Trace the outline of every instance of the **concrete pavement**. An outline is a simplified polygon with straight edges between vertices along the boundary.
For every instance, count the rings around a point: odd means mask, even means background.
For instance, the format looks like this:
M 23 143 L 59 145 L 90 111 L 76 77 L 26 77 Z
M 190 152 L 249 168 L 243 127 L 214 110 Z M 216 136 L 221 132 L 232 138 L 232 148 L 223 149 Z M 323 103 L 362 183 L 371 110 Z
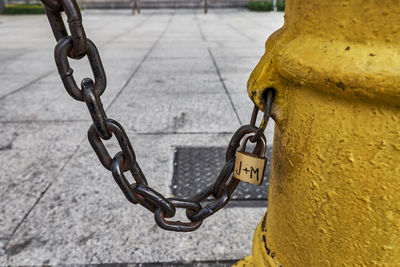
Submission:
M 0 16 L 0 158 L 2 165 L 0 172 L 0 265 L 34 265 L 127 263 L 132 264 L 171 262 L 180 263 L 199 261 L 200 266 L 227 266 L 228 262 L 212 265 L 212 261 L 236 260 L 250 254 L 252 234 L 266 208 L 249 208 L 237 207 L 225 209 L 205 221 L 200 229 L 193 233 L 171 233 L 157 228 L 151 214 L 139 206 L 129 204 L 117 187 L 110 173 L 101 166 L 86 140 L 86 132 L 91 122 L 85 104 L 72 100 L 63 88 L 54 63 L 53 50 L 55 43 L 45 16 Z M 249 121 L 253 105 L 246 94 L 246 82 L 251 72 L 264 52 L 264 43 L 268 36 L 283 24 L 283 13 L 255 13 L 240 9 L 211 10 L 207 16 L 200 10 L 144 10 L 142 16 L 131 16 L 129 10 L 112 10 L 108 11 L 86 10 L 83 15 L 87 36 L 97 44 L 107 74 L 108 84 L 102 100 L 109 116 L 121 122 L 130 137 L 140 164 L 152 187 L 169 196 L 171 181 L 171 147 L 178 145 L 197 146 L 226 146 L 232 134 L 240 125 Z M 87 59 L 71 62 L 77 82 L 91 74 Z M 106 143 L 112 152 L 118 149 L 115 140 Z M 270 126 L 268 136 L 271 141 L 272 130 Z

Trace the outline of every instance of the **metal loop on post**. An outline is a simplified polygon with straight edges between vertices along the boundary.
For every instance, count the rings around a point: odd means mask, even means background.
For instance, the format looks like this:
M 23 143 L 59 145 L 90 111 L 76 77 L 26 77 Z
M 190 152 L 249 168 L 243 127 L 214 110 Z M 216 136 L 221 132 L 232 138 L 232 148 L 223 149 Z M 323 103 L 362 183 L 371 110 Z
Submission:
M 79 101 L 83 101 L 82 91 L 78 87 L 74 78 L 73 74 L 73 70 L 70 66 L 68 60 L 67 54 L 72 47 L 73 43 L 71 37 L 65 37 L 60 40 L 56 46 L 54 53 L 55 59 L 59 74 L 61 78 L 65 88 L 70 95 L 75 99 Z M 99 53 L 96 47 L 93 42 L 87 39 L 87 54 L 88 58 L 94 77 L 95 81 L 94 86 L 94 90 L 97 96 L 101 96 L 104 91 L 106 87 L 106 76 L 100 57 Z
M 125 172 L 131 169 L 132 165 L 136 162 L 136 157 L 130 141 L 123 128 L 117 121 L 110 119 L 106 119 L 108 130 L 112 132 L 115 136 L 122 150 L 124 162 L 122 164 L 122 171 Z M 88 129 L 88 139 L 92 147 L 99 159 L 102 164 L 106 169 L 111 170 L 112 159 L 100 136 L 94 124 Z
M 268 88 L 266 92 L 267 96 L 265 100 L 265 109 L 263 118 L 261 123 L 256 134 L 249 140 L 253 143 L 258 141 L 261 136 L 264 132 L 268 123 L 271 113 L 272 103 L 274 95 L 274 89 L 272 88 Z M 256 114 L 253 110 L 252 120 L 251 118 L 251 123 L 255 123 L 257 112 Z M 254 117 L 255 114 L 255 119 Z
M 168 221 L 165 219 L 165 215 L 163 210 L 159 208 L 156 211 L 154 215 L 155 220 L 158 226 L 166 230 L 181 232 L 188 232 L 193 231 L 197 229 L 202 225 L 202 221 L 196 222 L 190 222 L 172 221 Z M 184 208 L 192 212 L 196 212 L 202 209 L 200 204 L 189 200 L 170 198 L 167 199 L 177 208 Z
M 112 135 L 108 129 L 106 120 L 107 118 L 102 103 L 100 99 L 97 95 L 94 90 L 94 84 L 93 80 L 89 78 L 85 78 L 81 83 L 82 90 L 83 94 L 83 98 L 86 104 L 88 109 L 94 125 L 98 133 L 102 139 L 106 140 L 111 139 Z

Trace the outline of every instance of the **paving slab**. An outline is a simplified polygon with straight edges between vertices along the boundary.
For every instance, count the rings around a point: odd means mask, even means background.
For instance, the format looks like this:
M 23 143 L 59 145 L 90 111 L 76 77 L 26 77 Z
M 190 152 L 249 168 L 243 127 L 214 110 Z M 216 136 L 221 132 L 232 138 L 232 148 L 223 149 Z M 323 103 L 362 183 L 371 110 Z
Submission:
M 220 51 L 215 49 L 210 49 L 213 57 L 215 58 L 216 62 L 225 79 L 225 75 L 231 75 L 236 76 L 240 75 L 240 79 L 241 78 L 247 81 L 251 72 L 259 61 L 261 57 L 251 57 L 247 55 L 245 51 L 241 50 L 236 50 L 232 55 L 220 54 Z
M 146 75 L 162 75 L 172 73 L 178 73 L 183 76 L 187 74 L 208 74 L 215 75 L 215 71 L 212 60 L 208 57 L 202 58 L 195 58 L 191 57 L 187 58 L 175 58 L 167 58 L 163 60 L 158 58 L 154 59 L 150 58 L 144 63 L 142 72 L 146 70 Z
M 135 80 L 125 90 L 109 110 L 109 114 L 120 114 L 119 118 L 126 123 L 127 129 L 134 131 L 144 131 L 142 130 L 161 132 L 233 132 L 239 125 L 235 113 L 221 83 L 211 58 L 202 59 L 184 58 L 148 59 L 142 66 Z M 211 83 L 204 83 L 198 79 L 211 80 Z M 133 120 L 131 114 L 136 114 Z
M 54 37 L 52 37 L 51 31 L 48 31 L 49 27 L 46 16 L 40 16 L 22 15 L 20 16 L 0 16 L 0 32 L 1 36 L 7 36 L 7 38 L 2 39 L 2 47 L 17 49 L 29 47 L 32 48 L 33 51 L 39 48 L 51 47 L 54 44 L 48 42 L 51 41 L 55 42 Z M 21 35 L 17 35 L 16 32 L 20 32 L 23 36 L 25 38 L 23 42 L 21 40 Z M 48 43 L 42 43 L 42 40 L 46 40 Z
M 247 83 L 250 75 L 254 68 L 257 64 L 260 58 L 253 57 L 239 56 L 241 55 L 236 53 L 234 57 L 218 56 L 218 52 L 215 52 L 215 50 L 211 49 L 211 53 L 215 59 L 216 64 L 221 74 L 221 76 L 230 94 L 231 93 L 242 93 L 244 98 L 248 98 L 247 93 Z
M 239 127 L 239 123 L 229 101 L 224 93 L 212 94 L 193 94 L 183 93 L 179 95 L 173 95 L 160 93 L 156 94 L 152 92 L 144 95 L 135 93 L 126 90 L 122 97 L 118 99 L 109 111 L 109 116 L 122 121 L 128 130 L 142 132 L 175 133 L 181 133 L 188 132 L 192 133 L 201 132 L 232 132 Z
M 44 49 L 32 52 L 26 52 L 15 58 L 6 58 L 0 65 L 0 77 L 3 89 L 1 90 L 0 97 L 0 101 L 10 94 L 27 88 L 31 84 L 42 79 L 47 76 L 52 72 L 51 69 L 54 68 L 54 61 L 51 50 L 44 51 Z
M 57 176 L 59 171 L 69 159 L 82 140 L 84 135 L 87 124 L 77 123 L 60 123 L 48 125 L 44 124 L 35 124 L 27 123 L 23 124 L 9 123 L 2 123 L 0 126 L 0 133 L 2 137 L 0 140 L 0 160 L 6 168 L 0 168 L 0 238 L 9 238 L 17 228 L 20 221 L 24 218 L 40 197 L 42 193 L 46 191 L 47 187 Z
M 0 49 L 0 59 L 3 62 L 7 60 L 12 60 L 16 59 L 29 52 L 30 50 L 27 48 L 8 48 L 4 47 L 1 51 Z
M 137 94 L 154 95 L 164 94 L 173 95 L 196 95 L 200 97 L 204 94 L 219 94 L 224 92 L 223 89 L 220 78 L 214 73 L 192 73 L 188 73 L 184 75 L 178 72 L 174 72 L 170 73 L 165 73 L 158 75 L 148 74 L 144 75 L 140 75 L 140 73 L 131 81 L 126 90 L 133 91 Z M 165 61 L 164 57 L 159 62 Z M 185 60 L 191 60 L 190 58 Z
M 99 49 L 107 72 L 111 69 L 122 68 L 108 77 L 109 85 L 113 85 L 112 81 L 126 81 L 120 75 L 126 70 L 136 67 L 141 58 L 146 54 L 164 28 L 162 22 L 154 24 L 145 24 L 152 17 L 138 17 L 128 16 L 128 23 L 126 20 L 112 20 L 112 17 L 105 18 L 97 16 L 93 18 L 84 19 L 84 24 L 89 37 L 95 42 Z M 25 90 L 30 84 L 40 81 L 49 76 L 58 76 L 55 66 L 53 52 L 56 43 L 51 34 L 50 28 L 47 22 L 47 18 L 43 16 L 30 16 L 39 32 L 35 35 L 31 32 L 26 38 L 34 40 L 36 42 L 40 41 L 40 45 L 30 42 L 22 42 L 15 40 L 15 36 L 7 31 L 8 27 L 0 27 L 0 34 L 8 35 L 13 42 L 7 38 L 4 47 L 11 51 L 15 49 L 20 52 L 19 46 L 23 46 L 24 52 L 17 57 L 7 57 L 5 63 L 0 65 L 0 78 L 2 78 L 2 86 L 4 86 L 0 93 L 0 101 L 11 92 Z M 78 86 L 81 79 L 87 77 L 92 77 L 91 71 L 88 67 L 87 60 L 75 61 L 70 59 L 70 63 L 74 70 Z M 138 35 L 141 35 L 140 47 L 132 46 Z M 122 47 L 126 48 L 121 51 L 121 44 L 125 42 L 131 44 Z M 151 30 L 155 33 L 153 35 L 145 34 L 141 34 Z M 27 16 L 22 16 L 23 20 L 27 20 Z M 24 79 L 20 79 L 23 74 Z M 97 26 L 101 24 L 102 28 Z M 40 47 L 40 50 L 34 47 Z M 11 16 L 4 16 L 8 18 Z
M 8 261 L 7 255 L 5 250 L 4 247 L 7 240 L 5 239 L 0 239 L 0 266 L 6 266 Z
M 54 58 L 45 58 L 46 65 L 50 62 L 53 70 L 39 81 L 33 84 L 29 83 L 24 90 L 19 91 L 0 100 L 0 121 L 53 120 L 85 120 L 89 119 L 85 104 L 74 100 L 67 94 L 55 69 Z M 150 49 L 131 49 L 126 53 L 117 57 L 114 54 L 115 49 L 111 46 L 107 49 L 102 49 L 102 55 L 106 55 L 103 59 L 107 77 L 107 89 L 102 98 L 103 102 L 106 107 L 115 97 L 135 70 L 137 69 L 142 59 Z M 91 71 L 85 59 L 84 62 L 72 62 L 71 66 L 74 70 L 75 78 L 79 86 L 79 81 L 86 77 L 92 77 Z M 107 54 L 110 50 L 111 55 Z
M 207 45 L 203 42 L 199 40 L 200 41 L 192 41 L 182 40 L 180 36 L 172 41 L 163 40 L 163 41 L 154 51 L 150 56 L 149 59 L 169 58 L 172 59 L 178 58 L 197 59 L 203 59 L 208 57 Z

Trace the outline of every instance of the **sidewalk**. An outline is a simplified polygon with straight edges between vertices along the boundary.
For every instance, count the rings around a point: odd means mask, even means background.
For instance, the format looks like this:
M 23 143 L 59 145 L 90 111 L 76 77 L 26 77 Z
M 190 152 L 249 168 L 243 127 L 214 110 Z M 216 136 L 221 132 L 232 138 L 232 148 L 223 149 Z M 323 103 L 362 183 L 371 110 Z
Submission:
M 251 253 L 252 233 L 267 208 L 232 207 L 222 210 L 204 222 L 200 229 L 193 233 L 181 233 L 167 232 L 156 227 L 152 214 L 141 207 L 132 205 L 124 198 L 109 172 L 102 167 L 87 141 L 86 133 L 91 122 L 85 104 L 74 100 L 64 90 L 53 60 L 54 39 L 45 16 L 0 16 L 0 158 L 2 165 L 0 172 L 0 265 L 34 265 L 127 263 L 132 264 L 170 262 L 181 263 L 199 261 L 199 265 L 136 265 L 141 266 L 224 266 Z M 171 146 L 226 146 L 232 134 L 241 124 L 249 122 L 253 106 L 246 93 L 246 82 L 251 72 L 264 52 L 264 44 L 268 36 L 283 24 L 283 13 L 255 13 L 240 9 L 212 10 L 205 16 L 200 10 L 144 10 L 141 16 L 131 16 L 129 10 L 114 10 L 108 11 L 86 10 L 83 15 L 87 36 L 97 44 L 107 75 L 108 85 L 102 99 L 109 117 L 120 121 L 130 137 L 140 164 L 151 186 L 166 195 L 171 195 Z M 88 60 L 70 61 L 76 80 L 91 76 Z M 118 148 L 114 139 L 106 144 L 114 152 Z M 272 131 L 270 127 L 266 138 L 272 142 Z M 211 263 L 218 260 L 228 262 Z

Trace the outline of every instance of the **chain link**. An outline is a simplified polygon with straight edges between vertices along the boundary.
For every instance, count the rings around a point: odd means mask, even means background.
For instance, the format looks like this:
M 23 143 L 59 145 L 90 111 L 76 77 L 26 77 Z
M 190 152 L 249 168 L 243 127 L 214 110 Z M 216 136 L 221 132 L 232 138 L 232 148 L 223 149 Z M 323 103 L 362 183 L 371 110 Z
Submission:
M 261 124 L 258 129 L 256 133 L 250 140 L 252 142 L 258 142 L 258 141 L 263 134 L 265 130 L 271 115 L 272 104 L 274 96 L 274 89 L 272 88 L 268 88 L 264 91 L 264 95 L 266 95 L 265 100 L 265 109 Z M 255 126 L 255 121 L 257 117 L 258 109 L 255 105 L 255 107 L 252 115 L 250 124 Z
M 42 0 L 41 2 L 44 4 L 45 8 L 46 8 L 56 11 L 60 12 L 64 10 L 63 9 L 61 3 L 57 0 Z
M 273 94 L 273 88 L 266 91 L 266 110 L 260 127 L 255 126 L 258 110 L 255 106 L 250 124 L 242 126 L 235 132 L 230 141 L 225 156 L 226 163 L 221 170 L 214 184 L 208 185 L 203 191 L 189 199 L 166 198 L 160 193 L 148 186 L 146 178 L 136 160 L 135 152 L 123 127 L 115 120 L 108 118 L 102 104 L 100 97 L 106 89 L 106 75 L 97 49 L 94 43 L 87 38 L 82 23 L 81 13 L 76 0 L 41 0 L 45 7 L 47 16 L 57 43 L 54 53 L 59 74 L 66 90 L 75 100 L 85 102 L 93 122 L 88 131 L 88 139 L 91 146 L 103 166 L 112 173 L 115 181 L 126 198 L 132 203 L 141 205 L 153 213 L 158 226 L 166 230 L 185 232 L 193 231 L 199 228 L 204 220 L 215 213 L 226 205 L 240 181 L 233 177 L 234 165 L 237 151 L 242 141 L 247 138 L 251 142 L 256 143 L 255 151 L 259 149 L 258 142 L 261 138 L 265 140 L 264 131 L 270 116 Z M 95 79 L 84 78 L 79 89 L 73 75 L 73 71 L 68 62 L 68 57 L 75 59 L 80 59 L 87 55 Z M 115 135 L 121 150 L 112 158 L 102 140 L 111 139 Z M 185 209 L 188 222 L 174 221 L 170 218 L 175 216 L 177 208 Z M 70 34 L 68 36 L 61 14 L 64 10 L 67 16 Z M 124 175 L 129 171 L 135 182 L 131 183 Z M 211 202 L 203 204 L 210 195 L 214 198 Z
M 106 126 L 109 131 L 114 134 L 121 148 L 122 152 L 123 160 L 122 164 L 121 169 L 124 172 L 128 171 L 132 165 L 136 162 L 136 157 L 133 148 L 127 135 L 125 131 L 121 125 L 116 121 L 112 119 L 106 119 Z M 111 171 L 112 159 L 97 130 L 95 124 L 92 124 L 88 131 L 88 139 L 92 148 L 95 152 L 103 166 L 107 169 Z
M 161 209 L 157 209 L 154 214 L 157 225 L 166 230 L 181 232 L 188 232 L 193 231 L 199 228 L 203 221 L 201 220 L 196 222 L 194 221 L 187 222 L 175 221 L 170 221 L 166 220 L 165 212 Z M 177 208 L 183 208 L 191 212 L 196 212 L 202 209 L 201 205 L 199 203 L 189 200 L 172 198 L 168 198 L 168 202 L 169 201 Z
M 107 140 L 112 137 L 112 133 L 108 130 L 107 123 L 107 117 L 103 108 L 103 106 L 99 97 L 95 91 L 93 80 L 89 78 L 85 78 L 81 83 L 82 91 L 83 98 L 86 104 L 97 132 L 102 139 Z
M 82 18 L 80 10 L 76 0 L 41 0 L 41 1 L 45 7 L 46 13 L 53 32 L 53 34 L 57 42 L 68 35 L 64 22 L 61 15 L 61 12 L 65 11 L 67 18 L 67 22 L 69 26 L 70 31 L 73 42 L 73 46 L 68 53 L 69 57 L 76 59 L 79 59 L 85 56 L 86 52 L 87 40 L 85 31 L 82 22 Z
M 84 101 L 82 93 L 82 90 L 78 87 L 73 75 L 73 70 L 70 66 L 68 60 L 67 54 L 73 47 L 73 38 L 69 36 L 63 38 L 59 40 L 55 48 L 54 53 L 57 68 L 60 76 L 62 80 L 64 86 L 68 93 L 76 100 L 80 101 Z M 107 81 L 106 80 L 106 76 L 100 57 L 99 53 L 96 47 L 93 42 L 86 38 L 87 52 L 88 59 L 95 79 L 94 88 L 95 92 L 98 97 L 102 95 L 105 90 Z

